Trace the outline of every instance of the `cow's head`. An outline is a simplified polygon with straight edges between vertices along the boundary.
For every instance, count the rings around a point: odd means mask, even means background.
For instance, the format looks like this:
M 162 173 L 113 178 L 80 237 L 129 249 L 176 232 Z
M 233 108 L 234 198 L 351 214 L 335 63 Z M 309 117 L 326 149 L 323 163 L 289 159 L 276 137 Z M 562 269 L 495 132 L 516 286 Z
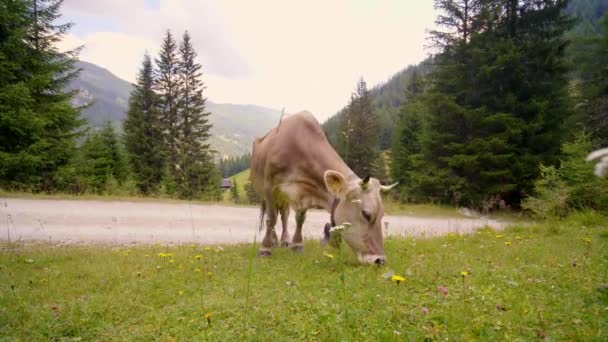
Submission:
M 333 212 L 335 221 L 338 225 L 346 222 L 350 223 L 350 228 L 343 233 L 343 239 L 356 253 L 360 262 L 369 264 L 373 263 L 382 264 L 387 260 L 384 254 L 382 229 L 383 207 L 380 192 L 389 190 L 397 184 L 383 187 L 377 179 L 368 177 L 362 180 L 357 177 L 349 182 L 341 172 L 329 170 L 324 173 L 324 179 L 327 189 L 334 197 L 339 200 Z

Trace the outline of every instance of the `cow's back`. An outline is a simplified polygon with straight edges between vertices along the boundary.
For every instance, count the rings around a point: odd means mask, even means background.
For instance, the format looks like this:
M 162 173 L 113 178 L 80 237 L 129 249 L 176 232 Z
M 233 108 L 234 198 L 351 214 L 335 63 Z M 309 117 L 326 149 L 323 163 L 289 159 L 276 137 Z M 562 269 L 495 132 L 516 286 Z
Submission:
M 278 126 L 272 129 L 263 137 L 255 140 L 253 146 L 251 166 L 251 182 L 258 193 L 263 194 L 274 185 L 282 182 L 287 175 L 293 175 L 306 169 L 307 163 L 314 161 L 314 154 L 327 151 L 329 146 L 330 152 L 336 154 L 331 148 L 318 122 L 310 112 L 305 111 L 283 118 Z

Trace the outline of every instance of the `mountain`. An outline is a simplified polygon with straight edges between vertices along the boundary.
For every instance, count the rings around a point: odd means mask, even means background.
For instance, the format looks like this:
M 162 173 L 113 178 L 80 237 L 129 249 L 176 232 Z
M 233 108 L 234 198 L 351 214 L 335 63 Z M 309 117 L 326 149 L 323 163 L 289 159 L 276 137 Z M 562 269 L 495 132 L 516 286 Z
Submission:
M 77 105 L 92 104 L 84 110 L 83 115 L 88 121 L 90 126 L 99 127 L 108 121 L 115 123 L 117 127 L 121 127 L 120 122 L 125 118 L 128 105 L 129 95 L 132 89 L 132 84 L 117 77 L 107 70 L 94 64 L 82 61 L 78 61 L 75 66 L 81 69 L 79 76 L 70 83 L 70 88 L 79 91 L 73 101 Z
M 279 122 L 281 114 L 279 110 L 248 104 L 221 104 L 207 101 L 207 110 L 211 112 L 210 120 L 213 125 L 211 143 L 214 149 L 222 156 L 236 156 L 251 152 L 252 143 L 255 137 L 262 136 Z M 70 88 L 78 91 L 72 103 L 79 105 L 90 104 L 83 112 L 83 116 L 92 128 L 97 128 L 109 121 L 120 130 L 127 111 L 129 95 L 133 87 L 132 84 L 119 78 L 106 69 L 88 62 L 80 61 L 75 65 L 81 69 L 80 74 L 70 83 Z

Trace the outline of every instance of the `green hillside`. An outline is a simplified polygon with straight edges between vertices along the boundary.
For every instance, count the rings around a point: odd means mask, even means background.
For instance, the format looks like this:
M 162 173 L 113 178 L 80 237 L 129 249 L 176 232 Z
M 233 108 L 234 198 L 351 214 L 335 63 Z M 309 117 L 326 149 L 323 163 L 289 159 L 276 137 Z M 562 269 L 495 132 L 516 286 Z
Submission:
M 249 183 L 250 173 L 250 169 L 248 169 L 228 178 L 232 181 L 236 180 L 239 197 L 239 200 L 243 203 L 245 203 L 247 199 L 245 189 L 245 184 Z M 229 190 L 225 190 L 223 194 L 223 202 L 228 203 L 232 202 L 231 195 Z

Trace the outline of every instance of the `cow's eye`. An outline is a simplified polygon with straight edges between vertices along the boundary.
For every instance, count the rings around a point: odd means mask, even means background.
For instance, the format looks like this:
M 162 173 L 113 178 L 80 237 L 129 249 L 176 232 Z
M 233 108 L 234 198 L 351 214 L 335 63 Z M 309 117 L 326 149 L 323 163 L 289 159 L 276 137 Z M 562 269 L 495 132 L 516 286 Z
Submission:
M 361 213 L 364 218 L 369 222 L 371 222 L 371 213 L 367 210 L 362 210 Z

